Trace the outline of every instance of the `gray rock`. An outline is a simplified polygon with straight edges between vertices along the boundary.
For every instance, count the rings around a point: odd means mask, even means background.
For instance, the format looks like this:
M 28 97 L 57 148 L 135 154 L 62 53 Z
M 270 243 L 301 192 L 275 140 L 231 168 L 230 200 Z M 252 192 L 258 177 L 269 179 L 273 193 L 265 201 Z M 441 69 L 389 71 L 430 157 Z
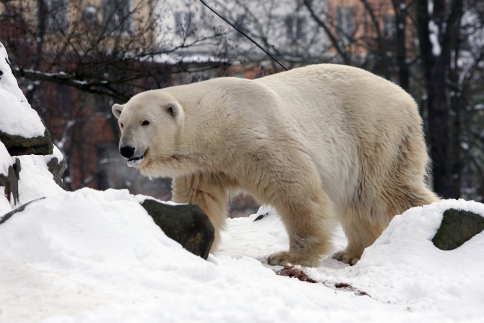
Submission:
M 20 177 L 20 173 L 21 167 L 20 160 L 16 157 L 15 163 L 8 168 L 8 172 L 7 176 L 0 174 L 0 186 L 5 187 L 5 195 L 11 203 L 13 198 L 13 204 L 17 204 L 19 200 L 18 181 Z
M 58 157 L 54 157 L 47 163 L 48 169 L 53 175 L 53 178 L 57 185 L 58 184 L 61 188 L 66 189 L 65 185 L 63 181 L 63 175 L 65 171 L 66 167 L 66 163 L 64 159 L 59 163 Z
M 252 221 L 255 222 L 261 220 L 266 216 L 264 215 L 260 214 L 262 215 L 257 216 L 255 220 Z
M 32 138 L 26 138 L 19 136 L 15 135 L 11 135 L 0 131 L 0 141 L 4 144 L 8 151 L 11 156 L 30 155 L 30 154 L 41 155 L 49 155 L 53 153 L 53 145 L 49 131 L 46 129 L 44 133 L 44 136 L 40 136 Z
M 452 250 L 458 248 L 467 241 L 484 230 L 484 217 L 478 214 L 471 212 L 453 209 L 449 209 L 444 212 L 440 228 L 437 231 L 432 241 L 436 247 L 442 250 Z
M 167 205 L 154 200 L 146 199 L 141 205 L 145 208 L 148 213 L 167 236 L 181 244 L 184 248 L 192 253 L 201 257 L 207 260 L 210 249 L 214 240 L 214 228 L 208 217 L 199 206 L 193 204 L 181 205 Z

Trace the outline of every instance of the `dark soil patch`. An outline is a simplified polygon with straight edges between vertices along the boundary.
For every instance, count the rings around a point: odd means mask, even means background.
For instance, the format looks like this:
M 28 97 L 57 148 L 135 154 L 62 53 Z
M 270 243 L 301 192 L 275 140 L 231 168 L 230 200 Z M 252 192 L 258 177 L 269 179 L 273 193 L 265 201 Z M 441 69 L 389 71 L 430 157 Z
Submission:
M 276 272 L 277 275 L 286 276 L 291 278 L 295 278 L 305 282 L 313 283 L 317 283 L 317 282 L 308 276 L 303 270 L 296 268 L 293 266 L 284 266 L 284 268 Z
M 355 295 L 360 296 L 367 296 L 371 297 L 369 294 L 356 288 L 355 288 L 349 284 L 345 283 L 337 283 L 333 285 L 335 286 L 334 287 L 338 289 L 342 289 L 346 291 L 350 291 L 355 293 Z
M 285 266 L 281 270 L 275 271 L 276 275 L 285 276 L 298 279 L 304 282 L 315 283 L 319 283 L 313 279 L 306 274 L 302 269 L 291 266 Z M 319 282 L 328 287 L 351 292 L 358 296 L 366 296 L 371 297 L 369 294 L 354 287 L 349 284 L 345 283 L 338 283 L 332 284 L 325 282 Z

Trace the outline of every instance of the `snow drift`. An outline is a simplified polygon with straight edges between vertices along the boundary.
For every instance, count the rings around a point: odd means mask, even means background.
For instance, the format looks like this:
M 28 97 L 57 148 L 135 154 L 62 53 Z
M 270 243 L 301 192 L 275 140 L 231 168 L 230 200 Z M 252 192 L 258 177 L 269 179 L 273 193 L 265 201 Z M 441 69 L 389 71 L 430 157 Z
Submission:
M 451 207 L 484 214 L 484 204 L 451 200 L 411 209 L 396 218 L 374 245 L 368 248 L 357 266 L 350 267 L 325 257 L 318 268 L 305 268 L 305 272 L 318 283 L 314 284 L 276 275 L 273 267 L 267 266 L 263 261 L 270 253 L 287 247 L 287 236 L 279 217 L 270 210 L 259 210 L 270 214 L 255 222 L 257 214 L 247 218 L 229 220 L 219 254 L 206 261 L 193 255 L 165 236 L 135 198 L 124 190 L 95 191 L 89 188 L 74 192 L 64 193 L 34 202 L 0 226 L 0 302 L 1 306 L 0 321 L 14 322 L 183 322 L 188 321 L 219 322 L 291 322 L 298 321 L 319 322 L 325 319 L 337 322 L 360 320 L 409 322 L 460 321 L 479 321 L 483 314 L 484 288 L 484 234 L 479 234 L 454 251 L 443 251 L 434 247 L 431 240 L 440 224 L 443 210 Z M 334 239 L 338 248 L 344 247 L 345 242 L 340 230 Z M 363 291 L 367 296 L 354 292 Z

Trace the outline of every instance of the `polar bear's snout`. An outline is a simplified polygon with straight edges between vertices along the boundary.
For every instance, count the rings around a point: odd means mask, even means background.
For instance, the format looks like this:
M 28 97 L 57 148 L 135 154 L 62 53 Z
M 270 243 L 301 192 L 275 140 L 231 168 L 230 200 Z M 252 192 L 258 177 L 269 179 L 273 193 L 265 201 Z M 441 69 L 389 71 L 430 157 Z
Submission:
M 119 151 L 122 156 L 128 160 L 126 164 L 130 167 L 133 167 L 141 163 L 143 160 L 146 154 L 146 150 L 145 150 L 140 153 L 136 153 L 136 148 L 128 145 L 127 145 L 120 147 Z
M 134 155 L 135 149 L 136 148 L 128 146 L 124 146 L 120 148 L 120 153 L 123 157 L 127 158 L 131 158 Z

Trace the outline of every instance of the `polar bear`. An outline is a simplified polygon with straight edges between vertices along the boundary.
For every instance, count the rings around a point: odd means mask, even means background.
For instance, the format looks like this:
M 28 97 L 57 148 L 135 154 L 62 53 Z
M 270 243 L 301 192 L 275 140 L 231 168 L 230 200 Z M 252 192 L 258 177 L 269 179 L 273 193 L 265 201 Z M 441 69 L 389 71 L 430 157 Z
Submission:
M 330 240 L 336 218 L 341 223 L 348 240 L 347 248 L 332 257 L 348 264 L 356 264 L 365 248 L 371 245 L 387 226 L 392 218 L 411 207 L 424 205 L 439 200 L 426 184 L 428 156 L 422 130 L 422 123 L 415 101 L 398 86 L 361 69 L 340 65 L 322 64 L 299 68 L 254 80 L 235 78 L 218 78 L 197 83 L 144 92 L 136 95 L 123 105 L 115 104 L 112 109 L 121 129 L 120 152 L 127 160 L 128 166 L 133 166 L 149 177 L 169 176 L 173 178 L 173 201 L 198 204 L 208 215 L 216 230 L 215 249 L 225 222 L 228 196 L 231 192 L 242 191 L 251 194 L 261 203 L 272 205 L 281 217 L 289 236 L 289 250 L 273 254 L 266 260 L 272 265 L 299 264 L 305 266 L 316 266 L 322 255 L 330 251 Z

